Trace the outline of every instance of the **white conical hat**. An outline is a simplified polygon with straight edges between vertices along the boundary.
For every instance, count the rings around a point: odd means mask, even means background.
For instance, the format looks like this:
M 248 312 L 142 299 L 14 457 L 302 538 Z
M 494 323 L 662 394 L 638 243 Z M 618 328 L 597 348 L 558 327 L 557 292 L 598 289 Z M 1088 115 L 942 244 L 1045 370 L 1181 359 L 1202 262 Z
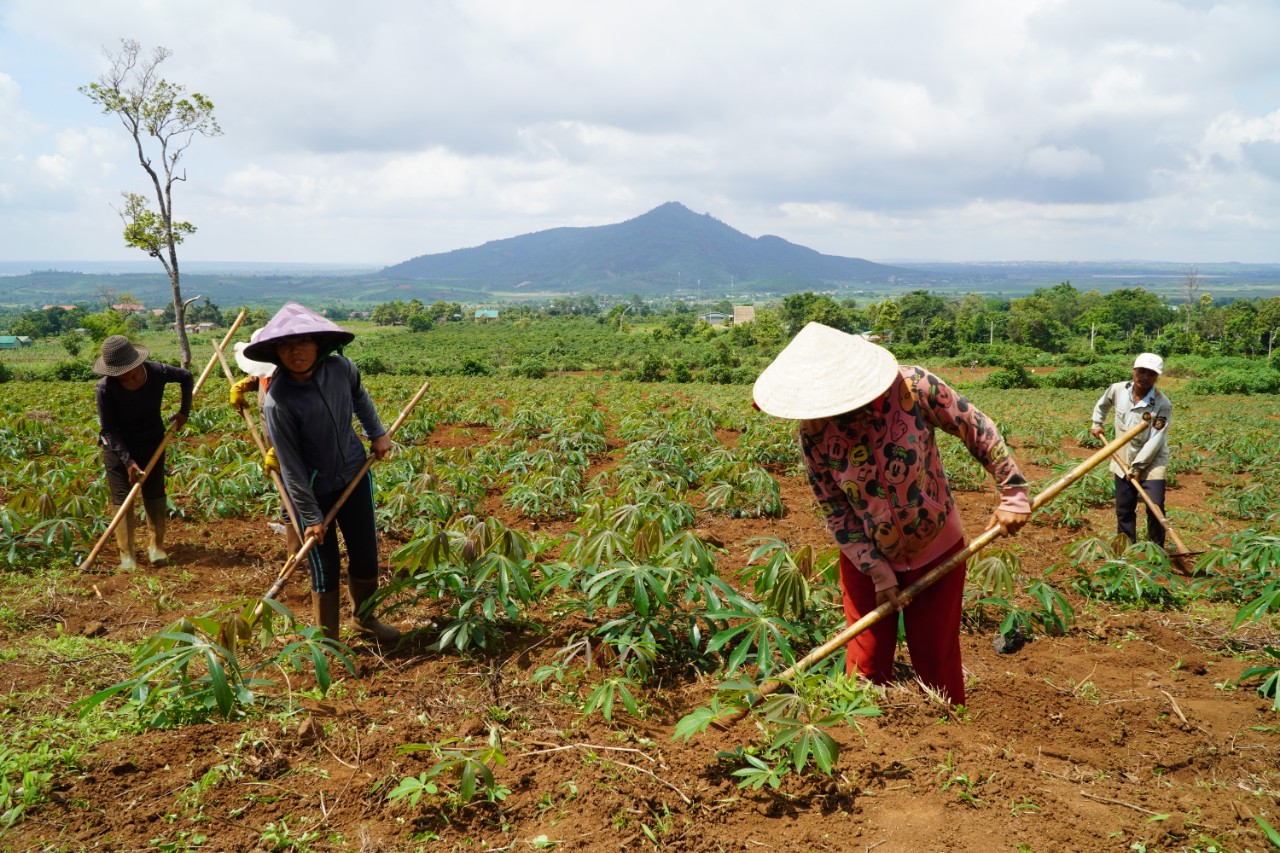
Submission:
M 778 417 L 803 420 L 835 416 L 860 408 L 888 390 L 898 373 L 898 362 L 892 353 L 860 336 L 852 335 L 812 321 L 802 329 L 755 381 L 753 397 L 759 409 Z
M 259 339 L 262 329 L 259 328 L 252 333 L 250 342 L 238 342 L 233 345 L 236 363 L 245 374 L 261 378 L 272 376 L 276 368 L 276 364 L 249 359 L 244 352 L 249 345 Z

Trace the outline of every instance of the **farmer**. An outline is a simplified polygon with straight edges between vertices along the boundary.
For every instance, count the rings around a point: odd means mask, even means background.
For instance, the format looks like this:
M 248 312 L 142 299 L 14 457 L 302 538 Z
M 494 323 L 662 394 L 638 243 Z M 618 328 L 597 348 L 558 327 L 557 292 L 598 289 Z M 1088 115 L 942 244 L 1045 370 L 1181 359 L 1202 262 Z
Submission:
M 1117 459 L 1123 459 L 1153 503 L 1164 513 L 1168 455 L 1167 436 L 1173 405 L 1155 386 L 1163 370 L 1163 359 L 1155 353 L 1142 353 L 1134 360 L 1131 380 L 1113 384 L 1103 394 L 1093 409 L 1091 434 L 1104 441 L 1104 421 L 1109 411 L 1114 409 L 1114 426 L 1117 436 L 1141 423 L 1145 414 L 1152 416 L 1149 427 L 1119 450 L 1109 466 L 1114 476 L 1114 489 L 1118 531 L 1135 543 L 1137 536 L 1136 508 L 1139 497 L 1136 485 L 1126 477 L 1124 469 Z M 1156 514 L 1147 508 L 1147 534 L 1150 541 L 1163 548 L 1167 532 Z
M 243 349 L 246 358 L 278 365 L 262 405 L 263 419 L 279 463 L 282 479 L 302 526 L 304 539 L 315 537 L 318 543 L 309 552 L 315 619 L 329 638 L 338 639 L 340 558 L 337 539 L 323 521 L 367 459 L 365 450 L 352 425 L 352 415 L 359 419 L 376 459 L 385 458 L 391 443 L 353 362 L 334 351 L 353 340 L 354 335 L 300 304 L 288 301 L 262 329 L 258 340 Z M 371 478 L 367 472 L 334 517 L 345 543 L 348 561 L 348 586 L 354 609 L 353 627 L 382 643 L 393 643 L 399 638 L 399 630 L 376 619 L 365 608 L 377 589 L 379 565 Z
M 988 525 L 1013 533 L 1029 520 L 1031 508 L 1024 479 L 992 421 L 940 379 L 920 367 L 900 366 L 891 352 L 863 338 L 810 322 L 760 375 L 752 393 L 759 409 L 779 417 L 798 420 L 803 455 L 811 485 L 839 549 L 845 612 L 849 625 L 887 601 L 899 611 L 898 592 L 964 548 L 962 525 L 935 442 L 936 427 L 957 436 L 1000 485 L 1001 499 Z M 964 566 L 953 570 L 914 599 L 903 614 L 910 657 L 921 682 L 957 705 L 965 702 L 965 688 L 959 640 Z M 883 685 L 891 680 L 897 637 L 897 620 L 882 620 L 849 641 L 845 667 Z
M 238 342 L 233 346 L 237 366 L 247 375 L 232 386 L 230 401 L 234 408 L 241 409 L 246 406 L 245 394 L 251 391 L 256 392 L 260 408 L 265 401 L 270 382 L 276 368 L 275 363 L 255 361 L 246 357 L 244 353 L 245 348 L 260 338 L 262 328 L 253 331 L 250 343 Z M 290 554 L 296 553 L 301 548 L 301 541 L 295 526 L 291 521 L 287 509 L 282 508 L 281 524 L 284 529 L 287 547 Z M 272 470 L 278 471 L 278 461 L 273 451 L 268 447 L 268 455 L 263 465 Z
M 167 510 L 164 454 L 160 456 L 150 475 L 143 481 L 143 470 L 163 441 L 166 430 L 162 415 L 165 384 L 178 384 L 181 390 L 180 409 L 170 420 L 179 428 L 186 423 L 191 409 L 194 383 L 192 374 L 187 369 L 147 360 L 149 349 L 134 344 L 124 335 L 113 335 L 105 339 L 92 370 L 103 377 L 96 385 L 95 394 L 100 427 L 99 442 L 103 449 L 103 460 L 112 502 L 118 514 L 134 484 L 141 481 L 144 511 L 150 535 L 148 558 L 153 565 L 164 563 L 168 558 L 164 545 Z M 122 569 L 135 569 L 134 514 L 126 512 L 115 531 Z

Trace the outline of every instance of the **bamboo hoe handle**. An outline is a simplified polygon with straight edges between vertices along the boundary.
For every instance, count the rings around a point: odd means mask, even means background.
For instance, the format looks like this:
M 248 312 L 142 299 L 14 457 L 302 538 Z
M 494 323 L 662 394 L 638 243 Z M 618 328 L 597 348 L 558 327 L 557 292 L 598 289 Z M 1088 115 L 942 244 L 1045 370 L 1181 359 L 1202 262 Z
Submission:
M 176 431 L 177 425 L 172 423 L 165 433 L 158 447 L 151 457 L 138 482 L 133 485 L 121 506 L 96 544 L 78 567 L 80 571 L 86 570 L 97 558 L 109 537 L 120 523 L 126 514 L 131 511 L 134 502 L 141 491 L 142 485 L 160 459 L 169 441 Z M 216 353 L 193 386 L 192 397 L 199 391 L 216 362 Z M 231 339 L 246 316 L 246 312 L 242 310 L 223 339 L 223 347 Z
M 895 612 L 891 604 L 886 602 L 845 628 L 774 678 L 767 681 L 748 697 L 746 705 L 713 723 L 718 728 L 725 729 L 739 721 L 762 699 L 776 692 L 789 681 L 845 646 L 851 640 L 886 616 Z M 1041 508 L 1146 429 L 1149 416 L 1144 416 L 1145 420 L 1100 449 L 1035 497 L 1032 503 L 1032 513 Z M 901 606 L 906 606 L 909 602 L 1006 531 L 1002 525 L 987 530 L 970 542 L 967 547 L 899 593 L 898 599 Z
M 290 557 L 282 568 L 277 578 L 256 606 L 251 620 L 251 624 L 261 615 L 265 600 L 272 599 L 280 592 L 297 566 L 319 541 L 313 536 L 308 536 L 296 553 Z M 324 518 L 325 526 L 331 524 L 337 513 L 370 469 L 375 460 L 375 456 L 369 455 L 359 471 L 352 479 Z M 394 436 L 428 389 L 430 385 L 429 381 L 424 383 L 402 411 L 387 432 L 388 437 Z
M 285 510 L 297 534 L 301 537 L 302 529 L 293 507 L 278 471 L 268 468 L 268 472 L 276 488 Z M 239 412 L 243 417 L 253 439 L 265 461 L 268 451 L 268 444 L 260 433 L 255 424 L 252 416 L 246 408 L 240 408 Z M 224 349 L 215 344 L 215 353 L 222 366 L 225 375 L 229 383 L 235 385 L 234 375 L 226 359 Z
M 1130 481 L 1149 510 L 1173 540 L 1179 553 L 1171 556 L 1189 556 L 1190 551 L 1172 524 L 1159 507 L 1142 486 L 1141 482 L 1130 466 L 1120 457 L 1116 457 L 1116 461 L 1124 473 L 1126 479 Z

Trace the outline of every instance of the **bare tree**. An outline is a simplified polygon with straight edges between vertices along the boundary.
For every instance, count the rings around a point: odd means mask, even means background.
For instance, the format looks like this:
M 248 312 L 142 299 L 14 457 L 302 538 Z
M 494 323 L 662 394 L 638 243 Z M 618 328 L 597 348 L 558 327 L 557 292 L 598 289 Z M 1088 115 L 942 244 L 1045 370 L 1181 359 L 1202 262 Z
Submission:
M 119 53 L 103 49 L 112 67 L 96 81 L 78 89 L 102 108 L 103 114 L 116 115 L 135 143 L 139 163 L 150 178 L 157 208 L 151 208 L 145 195 L 123 191 L 125 203 L 117 212 L 123 221 L 125 243 L 159 259 L 170 278 L 182 366 L 190 368 L 191 354 L 185 328 L 186 301 L 182 300 L 177 246 L 197 229 L 189 222 L 174 220 L 172 194 L 174 183 L 186 180 L 186 172 L 177 167 L 196 134 L 210 137 L 221 135 L 211 100 L 198 93 L 187 95 L 185 87 L 167 81 L 157 75 L 158 66 L 173 54 L 167 48 L 156 47 L 149 58 L 140 57 L 141 47 L 136 40 L 122 39 Z
M 1192 323 L 1198 302 L 1197 295 L 1202 283 L 1198 270 L 1195 266 L 1189 266 L 1184 269 L 1185 315 L 1185 330 L 1189 337 L 1192 330 Z

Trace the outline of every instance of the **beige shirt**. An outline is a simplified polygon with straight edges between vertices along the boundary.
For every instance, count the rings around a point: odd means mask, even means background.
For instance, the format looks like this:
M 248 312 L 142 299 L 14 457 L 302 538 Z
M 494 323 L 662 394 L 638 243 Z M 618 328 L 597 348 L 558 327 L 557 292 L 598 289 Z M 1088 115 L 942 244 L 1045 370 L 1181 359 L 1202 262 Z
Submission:
M 1116 454 L 1130 466 L 1138 468 L 1139 480 L 1165 480 L 1168 457 L 1167 434 L 1172 412 L 1172 404 L 1164 394 L 1154 387 L 1141 401 L 1133 401 L 1132 380 L 1111 385 L 1098 401 L 1093 412 L 1092 421 L 1095 426 L 1102 426 L 1108 412 L 1114 409 L 1114 425 L 1116 436 L 1120 435 L 1142 422 L 1144 415 L 1151 414 L 1151 421 L 1148 427 L 1120 449 Z M 1114 457 L 1109 466 L 1113 474 L 1123 478 L 1124 472 Z

